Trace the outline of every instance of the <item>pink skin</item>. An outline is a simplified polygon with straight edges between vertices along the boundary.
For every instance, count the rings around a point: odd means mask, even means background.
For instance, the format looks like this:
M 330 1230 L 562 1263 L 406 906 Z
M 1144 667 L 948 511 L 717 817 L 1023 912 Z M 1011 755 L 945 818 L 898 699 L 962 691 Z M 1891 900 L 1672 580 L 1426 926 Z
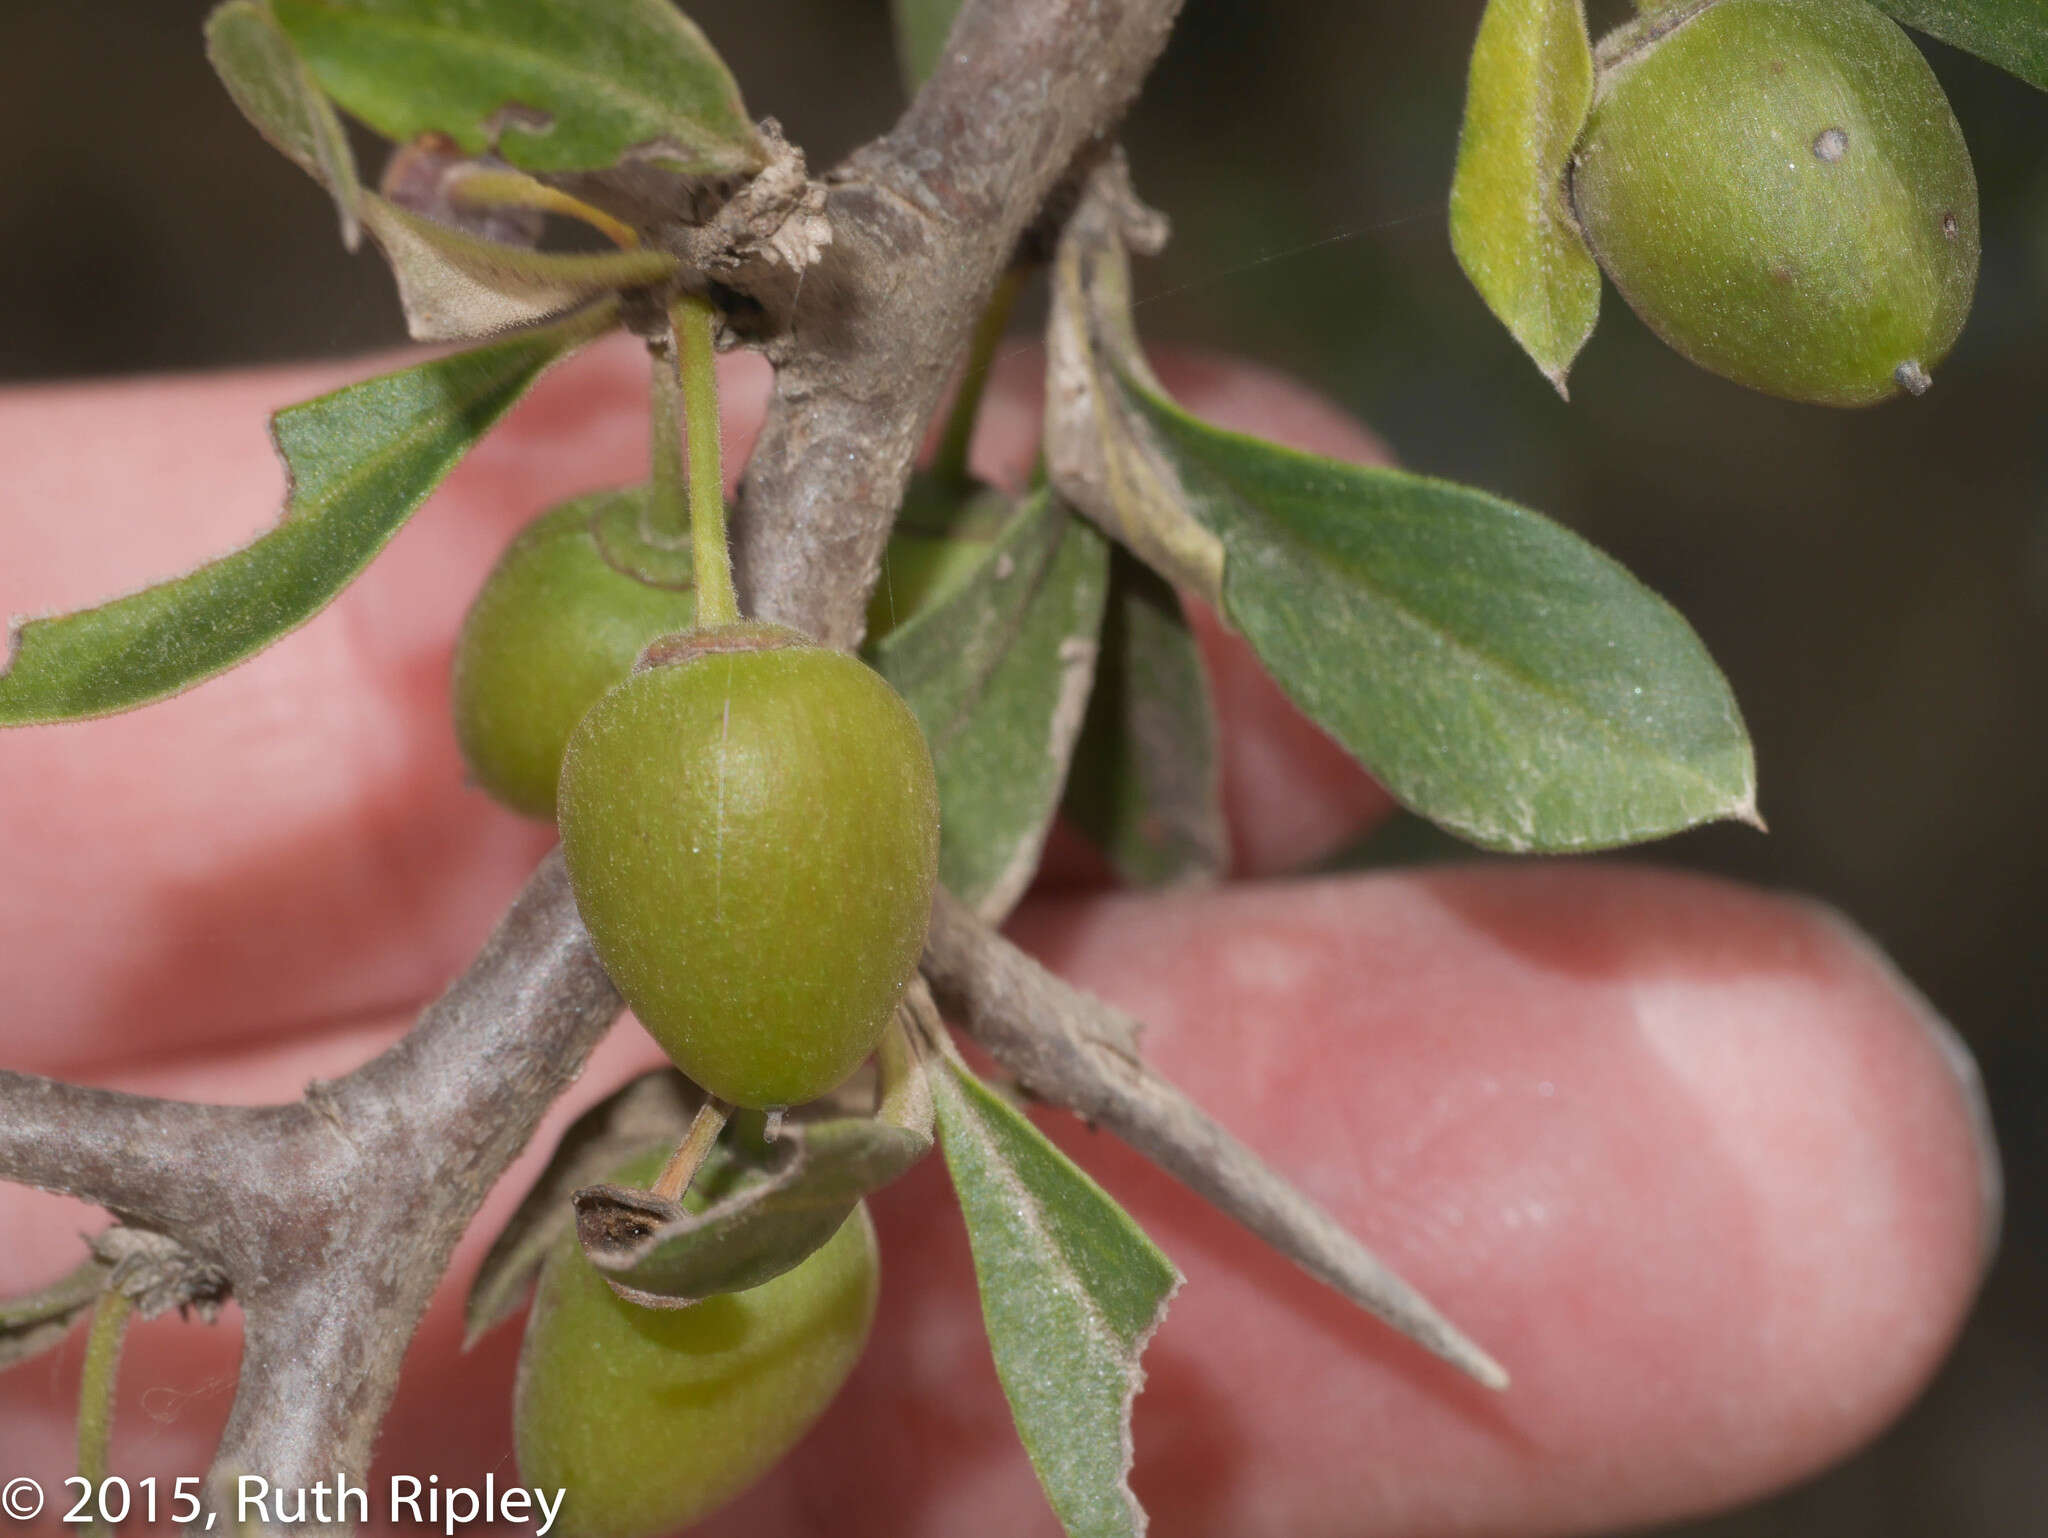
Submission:
M 1914 992 L 1840 919 L 1812 905 L 1626 864 L 1541 863 L 1286 884 L 1257 880 L 1332 848 L 1385 812 L 1387 800 L 1261 678 L 1240 644 L 1203 622 L 1223 720 L 1238 883 L 1207 894 L 1152 898 L 1086 887 L 1090 856 L 1070 850 L 1013 928 L 1048 963 L 1148 1020 L 1147 1054 L 1435 1298 L 1516 1376 L 1504 1397 L 1477 1390 L 1337 1300 L 1118 1146 L 1053 1113 L 1043 1123 L 1127 1203 L 1188 1276 L 1152 1351 L 1136 1417 L 1136 1487 L 1163 1533 L 1231 1538 L 1553 1533 L 1648 1521 L 1720 1506 L 1799 1478 L 1873 1436 L 1919 1389 L 1952 1340 L 1976 1286 L 1997 1206 L 1967 1063 Z M 0 1062 L 98 1083 L 204 1099 L 276 1100 L 364 1059 L 463 963 L 550 837 L 465 789 L 444 717 L 449 640 L 466 597 L 511 531 L 556 498 L 636 476 L 644 448 L 639 369 L 627 346 L 607 343 L 549 378 L 332 610 L 249 666 L 170 703 L 104 722 L 0 735 Z M 877 1200 L 887 1278 L 877 1338 L 846 1392 L 781 1471 L 708 1525 L 736 1536 L 1054 1534 L 980 1342 L 966 1242 L 935 1159 Z M 0 612 L 73 607 L 188 565 L 258 532 L 275 512 L 278 475 L 259 426 L 264 411 L 369 371 L 336 366 L 0 394 Z M 531 1150 L 488 1202 L 415 1346 L 375 1473 L 507 1482 L 512 1328 L 457 1359 L 459 1300 L 482 1249 L 540 1162 Z M 231 1397 L 236 1336 L 169 1320 L 138 1326 L 124 1364 L 114 1469 L 132 1478 L 199 1473 Z M 1188 362 L 1167 380 L 1195 411 L 1333 454 L 1375 457 L 1378 444 L 1326 404 L 1255 370 Z M 67 1474 L 78 1339 L 0 1380 L 0 1474 Z M 97 1212 L 0 1186 L 0 1290 L 20 1291 L 66 1269 Z M 987 473 L 1014 481 L 1030 459 L 1029 362 L 1002 373 L 979 449 Z M 613 1033 L 536 1141 L 657 1055 L 630 1027 Z M 742 360 L 728 368 L 728 462 L 738 465 L 766 394 L 764 371 Z

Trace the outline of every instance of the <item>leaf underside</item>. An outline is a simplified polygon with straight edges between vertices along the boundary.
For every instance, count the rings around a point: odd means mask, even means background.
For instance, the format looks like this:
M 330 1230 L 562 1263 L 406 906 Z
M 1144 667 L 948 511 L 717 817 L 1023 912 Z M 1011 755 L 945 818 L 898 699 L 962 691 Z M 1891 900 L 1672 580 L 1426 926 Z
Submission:
M 426 133 L 445 133 L 471 155 L 493 150 L 514 165 L 536 172 L 601 170 L 633 157 L 683 174 L 720 175 L 759 170 L 765 155 L 730 73 L 698 28 L 666 0 L 271 0 L 272 10 L 320 83 L 339 105 L 388 138 L 404 143 Z
M 1221 766 L 1215 713 L 1200 652 L 1174 588 L 1119 546 L 1112 552 L 1112 579 L 1094 690 L 1071 768 L 1062 810 L 1080 832 L 1101 850 L 1122 879 L 1138 887 L 1201 883 L 1221 877 L 1228 865 L 1229 847 L 1221 797 Z
M 1022 1116 L 950 1057 L 931 1073 L 941 1146 L 967 1224 L 990 1346 L 1022 1440 L 1054 1510 L 1071 1538 L 1134 1538 L 1145 1531 L 1145 1515 L 1128 1488 L 1131 1404 L 1144 1378 L 1138 1361 L 1180 1280 L 1175 1269 L 1116 1203 Z
M 268 10 L 254 0 L 230 0 L 209 15 L 205 29 L 209 60 L 235 103 L 269 143 L 313 176 L 332 196 L 339 212 L 345 246 L 352 251 L 358 243 L 360 187 L 353 155 L 339 117 Z
M 941 797 L 940 880 L 991 921 L 1007 915 L 1028 884 L 1060 800 L 1092 685 L 1108 579 L 1108 542 L 1043 490 L 1019 507 L 973 572 L 938 600 L 906 619 L 871 648 L 870 661 L 912 706 L 931 746 Z
M 1898 20 L 1979 57 L 2043 89 L 2048 91 L 2048 8 L 2038 0 L 1874 0 L 1878 7 Z
M 1166 580 L 1212 605 L 1219 604 L 1223 553 L 1218 539 L 1189 514 L 1184 496 L 1147 445 L 1118 379 L 1127 378 L 1157 390 L 1138 341 L 1132 310 L 1128 241 L 1140 211 L 1119 164 L 1098 171 L 1090 190 L 1061 233 L 1053 271 L 1045 399 L 1044 452 L 1051 481 L 1069 502 Z
M 233 667 L 312 618 L 366 567 L 472 444 L 517 400 L 551 362 L 610 326 L 614 306 L 601 304 L 551 327 L 359 383 L 276 414 L 271 429 L 292 485 L 280 522 L 251 543 L 185 575 L 87 610 L 21 623 L 0 682 L 0 726 L 48 723 L 114 714 L 173 695 Z
M 1332 462 L 1208 426 L 1142 387 L 1126 382 L 1199 518 L 1224 540 L 1224 610 L 1286 692 L 1408 807 L 1481 846 L 1503 850 L 1563 852 L 1627 845 L 1720 817 L 1755 821 L 1753 753 L 1729 687 L 1684 618 L 1606 555 L 1537 514 L 1473 489 L 1395 471 Z
M 360 211 L 394 271 L 411 336 L 417 340 L 473 340 L 554 318 L 612 291 L 656 284 L 674 275 L 681 263 L 674 256 L 648 248 L 577 254 L 535 251 L 478 237 L 397 206 L 375 195 L 364 195 Z
M 1450 207 L 1452 248 L 1465 272 L 1494 313 L 1562 394 L 1570 366 L 1594 330 L 1600 302 L 1600 271 L 1566 203 L 1564 188 L 1570 158 L 1592 105 L 1595 68 L 1581 0 L 1489 0 L 1474 48 Z
M 673 1147 L 685 1134 L 705 1096 L 676 1070 L 663 1068 L 640 1076 L 580 1115 L 562 1135 L 546 1167 L 499 1234 L 479 1268 L 465 1302 L 465 1349 L 521 1308 L 556 1241 L 574 1222 L 573 1193 L 578 1189 L 610 1177 L 621 1165 L 652 1148 Z
M 615 1186 L 597 1185 L 575 1192 L 578 1235 L 585 1253 L 621 1296 L 646 1306 L 675 1309 L 713 1295 L 759 1286 L 800 1263 L 834 1237 L 862 1198 L 897 1180 L 929 1152 L 933 1141 L 932 1097 L 923 1063 L 900 1023 L 892 1023 L 880 1046 L 881 1098 L 874 1115 L 828 1115 L 819 1107 L 785 1123 L 777 1140 L 754 1145 L 729 1133 L 717 1154 L 740 1180 L 701 1209 Z M 699 1185 L 713 1178 L 708 1165 Z

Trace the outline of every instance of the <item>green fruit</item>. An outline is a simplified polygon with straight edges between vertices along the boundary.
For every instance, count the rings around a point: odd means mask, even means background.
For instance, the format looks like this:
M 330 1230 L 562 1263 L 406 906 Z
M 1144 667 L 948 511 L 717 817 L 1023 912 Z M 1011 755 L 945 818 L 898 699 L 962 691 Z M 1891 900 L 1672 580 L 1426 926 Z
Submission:
M 568 736 L 588 708 L 628 674 L 645 645 L 692 622 L 695 613 L 686 564 L 650 572 L 647 549 L 620 532 L 636 516 L 642 498 L 632 491 L 587 497 L 552 510 L 527 526 L 501 556 L 467 614 L 456 645 L 452 680 L 453 714 L 458 742 L 472 778 L 495 798 L 530 817 L 553 818 L 560 765 Z
M 1700 366 L 1762 391 L 1816 403 L 1857 405 L 1924 388 L 1963 327 L 1974 288 L 1979 251 L 1977 194 L 1967 147 L 1931 68 L 1897 25 L 1861 0 L 1715 0 L 1702 8 L 1654 13 L 1607 39 L 1594 108 L 1573 164 L 1573 199 L 1592 250 L 1631 306 L 1669 345 Z
M 642 1538 L 691 1524 L 743 1491 L 789 1451 L 832 1400 L 859 1358 L 872 1322 L 878 1290 L 878 1260 L 872 1223 L 862 1203 L 828 1243 L 788 1271 L 748 1291 L 716 1296 L 679 1310 L 651 1309 L 618 1298 L 569 1233 L 556 1245 L 543 1270 L 521 1349 L 514 1402 L 515 1450 L 522 1483 L 563 1494 L 556 1532 L 567 1538 Z
M 594 706 L 572 735 L 564 761 L 559 806 L 563 850 L 576 899 L 598 955 L 636 1015 L 682 1070 L 717 1098 L 758 1109 L 807 1102 L 837 1087 L 873 1049 L 916 966 L 928 924 L 938 853 L 938 800 L 932 760 L 914 715 L 871 668 L 778 626 L 745 624 L 673 638 L 650 649 L 646 664 Z

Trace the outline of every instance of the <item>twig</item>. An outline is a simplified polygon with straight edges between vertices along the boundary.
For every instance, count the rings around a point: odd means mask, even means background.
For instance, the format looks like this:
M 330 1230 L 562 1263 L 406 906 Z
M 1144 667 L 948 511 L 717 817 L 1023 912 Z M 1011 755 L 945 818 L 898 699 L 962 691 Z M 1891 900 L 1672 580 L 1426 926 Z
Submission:
M 0 1070 L 0 1173 L 8 1179 L 90 1201 L 198 1248 L 217 1248 L 228 1241 L 220 1211 L 249 1184 L 246 1170 L 194 1156 L 194 1152 L 225 1147 L 258 1154 L 275 1140 L 274 1115 L 262 1111 L 176 1102 L 72 1085 L 34 1075 Z
M 896 128 L 833 174 L 828 206 L 834 237 L 822 270 L 811 278 L 793 319 L 790 360 L 779 369 L 766 424 L 747 470 L 734 550 L 742 598 L 749 613 L 794 625 L 826 644 L 849 650 L 859 642 L 884 543 L 914 457 L 971 332 L 1015 246 L 1075 160 L 1102 147 L 1166 41 L 1181 0 L 971 0 L 957 20 L 940 66 Z
M 1034 1092 L 1108 1129 L 1338 1292 L 1490 1388 L 1506 1388 L 1507 1373 L 1331 1217 L 1127 1050 L 1136 1030 L 1129 1017 L 1046 971 L 947 893 L 940 891 L 922 967 L 938 1000 L 992 1056 Z

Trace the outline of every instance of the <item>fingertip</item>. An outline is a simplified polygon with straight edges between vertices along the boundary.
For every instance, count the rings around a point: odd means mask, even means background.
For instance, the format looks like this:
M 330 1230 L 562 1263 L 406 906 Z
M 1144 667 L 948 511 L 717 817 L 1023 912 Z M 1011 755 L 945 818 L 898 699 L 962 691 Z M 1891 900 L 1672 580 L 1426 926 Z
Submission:
M 1875 1434 L 1918 1392 L 1953 1341 L 1981 1275 L 1995 1172 L 1983 1162 L 1979 1114 L 1925 1006 L 1864 940 L 1813 906 L 1647 869 L 1561 864 L 1237 889 L 1166 902 L 1107 897 L 1028 910 L 1016 931 L 1063 971 L 1148 1020 L 1147 1056 L 1358 1233 L 1514 1374 L 1508 1394 L 1488 1397 L 1376 1327 L 1106 1138 L 1059 1134 L 1130 1206 L 1190 1277 L 1147 1366 L 1180 1398 L 1139 1401 L 1141 1491 L 1172 1531 L 1314 1531 L 1342 1518 L 1356 1537 L 1426 1530 L 1586 1529 L 1670 1519 L 1757 1495 L 1815 1471 Z

